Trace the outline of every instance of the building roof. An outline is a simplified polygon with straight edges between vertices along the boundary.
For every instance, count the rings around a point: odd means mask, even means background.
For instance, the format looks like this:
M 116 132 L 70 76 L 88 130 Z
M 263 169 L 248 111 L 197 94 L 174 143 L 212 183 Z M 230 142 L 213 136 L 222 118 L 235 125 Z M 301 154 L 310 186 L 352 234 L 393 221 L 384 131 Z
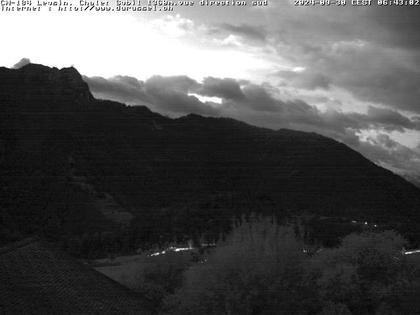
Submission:
M 89 266 L 71 257 L 48 242 L 35 238 L 22 241 L 0 249 L 0 314 L 149 314 L 145 300 L 140 296 L 96 271 Z

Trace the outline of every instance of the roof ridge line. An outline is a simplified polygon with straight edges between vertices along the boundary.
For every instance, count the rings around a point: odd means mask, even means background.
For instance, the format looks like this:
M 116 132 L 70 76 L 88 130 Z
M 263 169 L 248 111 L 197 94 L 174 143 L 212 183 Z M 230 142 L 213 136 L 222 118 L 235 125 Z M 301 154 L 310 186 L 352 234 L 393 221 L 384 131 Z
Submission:
M 2 247 L 0 247 L 0 255 L 7 253 L 14 250 L 25 246 L 32 243 L 39 241 L 41 239 L 37 236 L 32 236 L 34 237 L 29 237 L 6 245 Z

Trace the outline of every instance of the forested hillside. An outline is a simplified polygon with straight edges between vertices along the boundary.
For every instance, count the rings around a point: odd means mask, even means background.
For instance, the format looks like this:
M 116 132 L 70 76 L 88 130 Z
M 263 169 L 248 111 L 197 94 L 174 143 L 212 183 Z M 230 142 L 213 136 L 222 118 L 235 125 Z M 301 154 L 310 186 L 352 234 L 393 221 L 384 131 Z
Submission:
M 0 178 L 1 194 L 0 239 L 5 243 L 30 234 L 42 234 L 62 241 L 78 255 L 100 255 L 105 251 L 119 250 L 126 251 L 171 239 L 183 240 L 202 237 L 215 238 L 229 229 L 231 219 L 252 212 L 285 217 L 303 214 L 357 220 L 367 220 L 399 229 L 414 243 L 420 240 L 418 225 L 420 221 L 420 190 L 402 178 L 374 164 L 345 145 L 320 135 L 290 130 L 273 130 L 254 127 L 235 120 L 223 118 L 209 118 L 193 115 L 172 119 L 152 112 L 144 106 L 130 106 L 94 98 L 79 73 L 73 68 L 56 69 L 34 64 L 29 64 L 17 70 L 0 68 Z M 91 248 L 97 248 L 97 253 L 91 253 Z

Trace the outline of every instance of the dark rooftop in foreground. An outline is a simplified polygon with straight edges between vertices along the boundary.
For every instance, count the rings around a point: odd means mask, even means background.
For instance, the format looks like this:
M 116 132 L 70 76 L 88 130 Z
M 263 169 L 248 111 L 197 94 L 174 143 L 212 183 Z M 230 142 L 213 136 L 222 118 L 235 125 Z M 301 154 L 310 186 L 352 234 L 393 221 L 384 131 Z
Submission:
M 149 314 L 145 300 L 140 296 L 64 253 L 53 245 L 39 239 L 34 238 L 22 241 L 0 249 L 0 314 Z

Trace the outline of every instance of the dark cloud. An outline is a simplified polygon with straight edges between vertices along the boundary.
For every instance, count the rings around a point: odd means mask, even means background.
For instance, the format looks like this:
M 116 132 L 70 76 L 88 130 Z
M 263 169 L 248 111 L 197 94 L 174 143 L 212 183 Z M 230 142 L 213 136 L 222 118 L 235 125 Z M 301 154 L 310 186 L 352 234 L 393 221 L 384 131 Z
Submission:
M 84 79 L 88 84 L 91 90 L 95 93 L 96 97 L 105 99 L 109 99 L 126 103 L 131 104 L 144 105 L 142 104 L 148 103 L 149 99 L 145 90 L 144 82 L 140 81 L 135 78 L 126 76 L 117 76 L 110 79 L 106 79 L 101 77 L 84 77 Z
M 16 69 L 18 69 L 26 65 L 31 63 L 30 59 L 26 58 L 23 58 L 11 68 Z
M 373 6 L 369 11 L 370 22 L 374 28 L 378 30 L 376 40 L 385 45 L 393 45 L 398 47 L 402 47 L 410 49 L 420 49 L 420 34 L 418 30 L 420 29 L 420 8 L 417 6 Z
M 243 96 L 239 98 L 229 100 L 226 100 L 226 104 L 232 107 L 239 109 L 248 108 L 254 111 L 272 112 L 276 112 L 280 111 L 284 106 L 286 104 L 279 100 L 275 99 L 269 91 L 265 88 L 263 86 L 250 83 L 247 83 L 241 90 Z
M 154 76 L 150 78 L 145 82 L 147 90 L 160 89 L 172 90 L 187 93 L 192 90 L 197 88 L 200 85 L 196 81 L 186 76 L 172 76 L 168 77 L 158 76 Z
M 410 118 L 394 110 L 372 106 L 368 107 L 366 114 L 352 112 L 348 113 L 333 109 L 322 112 L 316 107 L 298 99 L 292 100 L 283 100 L 275 96 L 275 89 L 267 84 L 258 85 L 250 82 L 231 79 L 222 79 L 211 77 L 206 78 L 200 83 L 186 76 L 174 76 L 170 77 L 154 76 L 144 82 L 131 77 L 117 76 L 110 79 L 105 79 L 100 77 L 84 78 L 95 95 L 133 104 L 147 104 L 160 111 L 176 113 L 191 113 L 211 115 L 233 114 L 240 116 L 240 111 L 260 112 L 268 114 L 267 125 L 271 125 L 270 120 L 273 116 L 279 128 L 285 125 L 304 128 L 312 127 L 321 130 L 332 130 L 337 133 L 344 133 L 347 128 L 354 130 L 379 129 L 389 131 L 420 130 L 420 117 L 416 116 Z M 214 104 L 207 102 L 202 102 L 192 94 L 222 98 L 222 105 L 216 110 Z
M 382 127 L 386 130 L 393 130 L 404 131 L 404 128 L 416 130 L 420 130 L 420 122 L 415 120 L 409 119 L 408 117 L 404 116 L 398 112 L 393 110 L 369 106 L 367 115 L 371 121 Z
M 244 99 L 244 95 L 239 84 L 236 80 L 227 78 L 223 79 L 216 78 L 212 77 L 208 77 L 203 80 L 202 85 L 197 89 L 197 93 L 205 96 L 225 98 L 225 99 L 240 100 Z
M 284 70 L 276 72 L 276 76 L 283 78 L 287 81 L 287 84 L 299 88 L 307 89 L 311 90 L 319 88 L 324 89 L 328 89 L 331 83 L 331 79 L 325 75 L 320 73 L 315 73 L 306 71 L 300 72 Z
M 153 77 L 146 81 L 145 84 L 146 92 L 152 104 L 162 111 L 162 110 L 177 114 L 184 114 L 193 113 L 205 115 L 218 115 L 218 110 L 216 109 L 208 103 L 203 103 L 196 97 L 188 94 L 189 91 L 196 88 L 196 84 L 194 80 L 189 80 L 185 77 L 171 77 L 167 78 L 161 77 Z
M 275 90 L 268 84 L 257 85 L 246 81 L 237 81 L 233 79 L 220 79 L 212 77 L 205 78 L 202 83 L 185 76 L 167 77 L 155 76 L 143 82 L 131 77 L 119 76 L 111 79 L 97 78 L 85 78 L 89 85 L 94 95 L 106 95 L 119 101 L 131 100 L 136 104 L 148 104 L 151 109 L 169 115 L 180 115 L 192 113 L 213 116 L 224 116 L 239 119 L 255 125 L 276 129 L 283 128 L 290 128 L 319 133 L 345 143 L 362 153 L 374 161 L 390 168 L 405 170 L 415 166 L 420 166 L 420 150 L 416 151 L 402 145 L 389 137 L 385 132 L 413 130 L 420 130 L 420 117 L 416 116 L 410 118 L 396 111 L 385 108 L 370 106 L 366 113 L 344 112 L 334 109 L 323 111 L 301 100 L 282 100 L 275 96 Z M 222 104 L 217 104 L 201 101 L 191 93 L 206 96 L 216 96 L 222 99 Z M 362 142 L 359 136 L 361 132 L 370 130 L 382 131 Z
M 267 34 L 264 28 L 260 26 L 257 26 L 246 24 L 235 25 L 227 23 L 224 23 L 219 25 L 218 29 L 213 29 L 213 31 L 220 32 L 225 32 L 243 37 L 243 38 L 255 41 L 265 41 L 267 36 Z
M 197 113 L 195 114 L 218 116 L 220 112 L 215 108 L 211 106 L 206 103 L 201 102 L 197 97 L 193 96 L 189 96 L 185 94 L 172 91 L 164 91 L 163 93 L 155 94 L 153 96 L 153 101 L 156 106 L 161 110 L 166 110 L 173 113 L 180 114 Z
M 376 142 L 380 144 L 384 147 L 388 149 L 392 149 L 397 148 L 399 147 L 399 143 L 393 140 L 386 134 L 379 134 L 376 138 Z
M 357 150 L 373 161 L 382 166 L 401 174 L 415 174 L 419 175 L 418 171 L 420 168 L 420 152 L 416 152 L 416 151 L 398 143 L 385 134 L 380 134 L 375 138 L 371 137 L 366 141 L 359 141 L 353 148 Z
M 414 62 L 407 59 L 399 58 L 397 51 L 389 51 L 386 55 L 379 47 L 368 45 L 358 44 L 354 44 L 346 47 L 339 48 L 334 53 L 326 56 L 328 63 L 322 64 L 317 64 L 325 73 L 329 73 L 332 80 L 332 84 L 345 88 L 361 99 L 367 101 L 385 104 L 397 109 L 408 110 L 414 112 L 420 112 L 420 107 L 418 101 L 420 98 L 420 90 L 417 83 L 420 82 L 420 69 L 416 69 Z
M 199 84 L 196 81 L 185 76 L 176 76 L 170 77 L 154 76 L 144 82 L 132 77 L 121 76 L 117 76 L 109 79 L 98 77 L 84 78 L 94 95 L 99 98 L 104 98 L 122 102 L 134 105 L 147 105 L 152 109 L 163 113 L 179 115 L 184 114 L 193 113 L 205 115 L 218 115 L 218 111 L 210 102 L 203 103 L 196 97 L 188 94 L 189 92 L 195 90 Z
M 286 79 L 288 86 L 301 89 L 328 88 L 332 86 L 344 89 L 360 100 L 383 104 L 395 109 L 400 109 L 419 113 L 420 90 L 417 85 L 420 80 L 420 6 L 378 6 L 374 4 L 364 7 L 347 6 L 342 8 L 332 7 L 295 7 L 287 1 L 267 11 L 266 42 L 261 46 L 265 51 L 267 45 L 276 50 L 276 55 L 283 57 L 298 66 L 304 67 L 306 70 L 300 73 L 283 72 L 279 74 Z
M 341 8 L 332 6 L 326 7 L 315 6 L 297 7 L 287 0 L 274 8 L 267 9 L 268 19 L 267 34 L 266 38 L 276 37 L 278 41 L 289 46 L 305 48 L 314 51 L 327 44 L 340 41 L 346 41 L 361 40 L 377 44 L 383 47 L 397 47 L 407 49 L 420 49 L 420 35 L 418 31 L 420 24 L 420 6 L 379 6 L 372 2 L 371 6 L 357 7 L 350 5 Z
M 300 53 L 301 58 L 297 63 L 306 69 L 296 74 L 291 71 L 282 71 L 277 73 L 280 77 L 284 78 L 284 82 L 287 86 L 306 89 L 339 87 L 349 92 L 357 98 L 364 101 L 383 104 L 395 109 L 400 109 L 420 113 L 420 107 L 418 101 L 420 97 L 420 90 L 418 86 L 420 79 L 420 56 L 418 62 L 413 54 L 399 50 L 384 48 L 378 45 L 358 40 L 351 41 L 338 41 L 325 46 L 316 51 Z
M 198 88 L 199 84 L 194 80 L 186 76 L 174 76 L 170 77 L 154 76 L 145 81 L 145 90 L 151 103 L 161 111 L 163 110 L 171 113 L 180 114 L 184 114 L 193 113 L 205 115 L 218 115 L 218 110 L 209 103 L 208 102 L 204 103 L 194 96 L 188 94 Z

